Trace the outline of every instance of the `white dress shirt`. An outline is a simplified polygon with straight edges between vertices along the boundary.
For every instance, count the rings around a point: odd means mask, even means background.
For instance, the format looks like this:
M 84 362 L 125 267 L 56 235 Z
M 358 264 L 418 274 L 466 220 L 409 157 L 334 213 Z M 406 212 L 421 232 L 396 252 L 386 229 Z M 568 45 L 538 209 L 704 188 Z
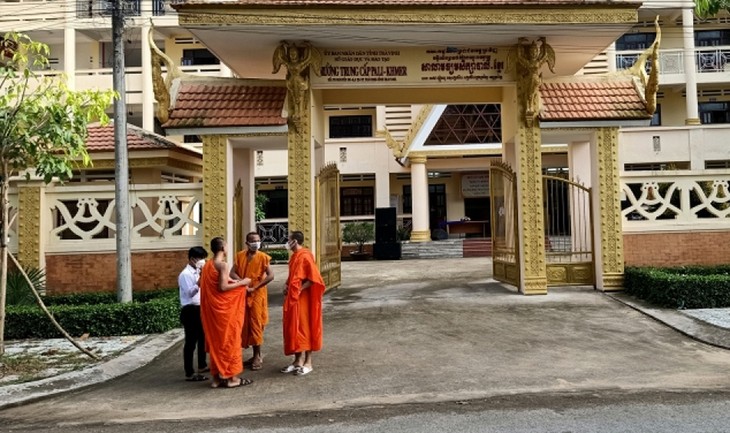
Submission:
M 200 305 L 200 296 L 198 283 L 199 272 L 196 268 L 188 264 L 178 277 L 180 300 L 181 306 L 192 304 L 193 305 Z

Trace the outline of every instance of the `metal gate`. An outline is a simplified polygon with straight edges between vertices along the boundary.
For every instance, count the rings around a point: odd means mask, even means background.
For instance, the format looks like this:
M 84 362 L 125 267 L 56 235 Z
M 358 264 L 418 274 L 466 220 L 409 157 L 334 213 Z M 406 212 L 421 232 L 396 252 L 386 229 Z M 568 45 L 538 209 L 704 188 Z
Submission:
M 547 175 L 543 175 L 543 185 L 547 279 L 549 286 L 578 285 L 594 285 L 594 276 L 593 229 L 591 217 L 591 189 L 582 185 L 564 178 Z
M 520 268 L 518 250 L 517 211 L 517 193 L 514 173 L 506 163 L 500 162 L 494 162 L 490 165 L 489 174 L 489 180 L 491 207 L 491 223 L 493 266 L 493 279 L 520 287 Z
M 322 168 L 317 178 L 316 187 L 316 219 L 317 223 L 316 244 L 316 259 L 327 289 L 339 287 L 341 283 L 341 239 L 340 216 L 339 188 L 340 173 L 335 163 L 331 163 Z

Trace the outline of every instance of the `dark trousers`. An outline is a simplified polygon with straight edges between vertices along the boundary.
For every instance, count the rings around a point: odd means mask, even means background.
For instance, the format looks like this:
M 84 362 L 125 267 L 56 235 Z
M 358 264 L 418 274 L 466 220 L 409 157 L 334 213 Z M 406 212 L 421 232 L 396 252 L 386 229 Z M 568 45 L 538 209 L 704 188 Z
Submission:
M 198 369 L 202 369 L 207 368 L 205 346 L 205 338 L 200 313 L 200 306 L 196 305 L 187 305 L 181 308 L 180 319 L 184 328 L 185 340 L 183 351 L 184 365 L 186 377 L 192 376 L 195 372 L 193 368 L 193 355 L 197 346 Z

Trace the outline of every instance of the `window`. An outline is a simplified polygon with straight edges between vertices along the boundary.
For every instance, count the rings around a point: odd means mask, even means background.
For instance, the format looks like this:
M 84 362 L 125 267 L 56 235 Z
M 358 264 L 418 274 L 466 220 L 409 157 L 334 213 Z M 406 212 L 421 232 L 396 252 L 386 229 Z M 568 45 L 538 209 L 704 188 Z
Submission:
M 447 106 L 424 144 L 429 145 L 468 144 L 501 143 L 501 106 L 496 104 L 470 104 L 466 105 L 451 105 Z
M 703 102 L 699 104 L 699 113 L 702 124 L 719 124 L 730 123 L 730 103 L 726 102 Z
M 403 185 L 403 213 L 408 214 L 412 214 L 412 194 L 410 185 Z
M 676 161 L 672 162 L 665 162 L 643 163 L 628 163 L 624 165 L 624 171 L 653 171 L 676 170 L 689 170 L 690 167 L 689 162 L 683 161 Z
M 655 39 L 655 33 L 632 33 L 628 34 L 625 34 L 616 40 L 615 46 L 617 51 L 632 50 L 643 50 L 649 47 Z
M 181 62 L 181 66 L 204 65 L 213 65 L 220 64 L 220 60 L 207 49 L 202 48 L 200 49 L 183 49 L 183 56 Z
M 730 45 L 730 30 L 707 30 L 705 31 L 699 31 L 695 32 L 695 45 L 698 47 L 705 47 L 726 45 Z
M 329 116 L 329 138 L 345 138 L 368 137 L 372 137 L 372 115 L 348 115 L 344 116 Z
M 656 110 L 652 117 L 650 122 L 650 126 L 661 126 L 661 104 L 657 104 Z
M 340 190 L 340 216 L 374 215 L 374 187 L 347 187 Z
M 288 190 L 281 188 L 282 189 L 266 190 L 258 190 L 257 193 L 267 197 L 267 200 L 264 206 L 264 210 L 265 218 L 269 219 L 272 218 L 288 218 Z

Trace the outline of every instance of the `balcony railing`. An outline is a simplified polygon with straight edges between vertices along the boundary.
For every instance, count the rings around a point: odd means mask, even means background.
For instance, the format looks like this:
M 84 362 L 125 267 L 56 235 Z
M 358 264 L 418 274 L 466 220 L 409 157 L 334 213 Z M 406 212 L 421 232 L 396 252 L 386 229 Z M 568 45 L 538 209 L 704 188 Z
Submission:
M 726 64 L 730 63 L 730 47 L 713 47 L 711 48 L 700 48 L 695 50 L 695 57 L 696 69 L 698 73 L 709 73 L 726 72 Z M 669 49 L 665 50 L 661 50 L 659 56 L 660 70 L 660 74 L 664 75 L 673 74 L 684 74 L 684 51 L 681 49 Z M 625 69 L 631 67 L 636 61 L 643 51 L 622 51 L 616 54 L 616 69 Z M 727 70 L 730 71 L 730 66 L 727 66 Z M 651 65 L 647 64 L 647 68 Z
M 115 1 L 113 0 L 77 0 L 76 5 L 76 14 L 78 18 L 91 18 L 101 16 L 111 16 Z M 152 16 L 161 16 L 174 14 L 174 10 L 170 6 L 171 0 L 151 0 L 152 6 Z M 142 0 L 125 0 L 125 16 L 141 16 Z
M 76 14 L 78 18 L 92 18 L 102 16 L 111 16 L 113 12 L 115 1 L 113 0 L 77 0 L 76 7 Z M 125 8 L 124 13 L 125 16 L 140 16 L 141 6 L 141 0 L 124 0 L 123 3 Z

